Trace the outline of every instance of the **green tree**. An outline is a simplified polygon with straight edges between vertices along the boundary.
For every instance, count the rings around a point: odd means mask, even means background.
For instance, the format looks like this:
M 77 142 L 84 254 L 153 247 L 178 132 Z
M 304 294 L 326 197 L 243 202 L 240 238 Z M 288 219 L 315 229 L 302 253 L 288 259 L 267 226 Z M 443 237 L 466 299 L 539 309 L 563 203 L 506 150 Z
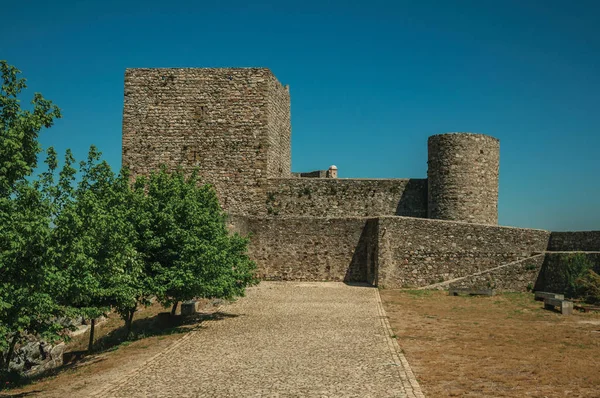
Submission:
M 2 86 L 0 90 L 0 370 L 7 370 L 15 347 L 26 334 L 39 335 L 49 341 L 58 339 L 63 328 L 55 319 L 65 314 L 65 309 L 56 303 L 51 292 L 54 275 L 46 263 L 48 243 L 51 232 L 51 204 L 36 186 L 26 179 L 37 165 L 37 156 L 40 150 L 37 138 L 42 128 L 51 126 L 60 113 L 57 107 L 36 92 L 31 103 L 32 110 L 21 110 L 19 95 L 26 86 L 25 79 L 19 77 L 20 70 L 0 60 L 0 72 L 2 76 Z
M 45 162 L 48 168 L 33 183 L 27 178 L 37 166 L 37 156 L 40 151 L 38 136 L 42 128 L 51 126 L 60 113 L 57 107 L 36 92 L 30 110 L 21 109 L 18 96 L 26 86 L 17 69 L 0 60 L 2 83 L 0 97 L 0 370 L 8 368 L 15 347 L 27 334 L 39 336 L 51 342 L 62 337 L 65 327 L 58 321 L 60 317 L 78 314 L 91 320 L 113 308 L 124 318 L 129 337 L 134 313 L 140 305 L 148 305 L 153 295 L 163 304 L 176 306 L 179 301 L 200 297 L 229 298 L 243 295 L 246 287 L 256 282 L 253 275 L 255 266 L 246 254 L 248 239 L 229 234 L 225 226 L 225 217 L 213 189 L 207 185 L 199 186 L 196 174 L 186 179 L 181 170 L 171 174 L 164 168 L 132 184 L 127 170 L 115 175 L 95 147 L 91 147 L 87 161 L 80 163 L 81 180 L 75 185 L 76 168 L 72 153 L 67 149 L 63 167 L 58 173 L 57 153 L 49 147 Z M 93 344 L 93 321 L 89 347 Z
M 143 207 L 136 212 L 137 218 L 136 223 L 139 236 L 138 250 L 142 255 L 145 265 L 145 271 L 152 290 L 159 302 L 165 306 L 172 305 L 172 313 L 175 313 L 178 302 L 195 298 L 230 298 L 243 295 L 247 286 L 256 283 L 254 275 L 255 265 L 246 254 L 248 240 L 237 234 L 229 234 L 226 227 L 225 215 L 220 206 L 214 189 L 208 185 L 200 185 L 195 173 L 186 179 L 181 169 L 169 174 L 163 166 L 159 171 L 151 173 L 149 177 L 139 177 L 136 183 L 136 191 L 148 194 L 137 202 Z
M 48 207 L 44 205 L 40 192 L 27 183 L 23 182 L 16 185 L 13 198 L 0 198 L 0 351 L 4 352 L 2 367 L 7 370 L 16 344 L 27 334 L 39 335 L 49 341 L 58 339 L 63 328 L 55 319 L 65 314 L 64 308 L 59 306 L 51 293 L 53 280 L 50 269 L 46 266 L 47 251 L 50 234 Z
M 27 87 L 25 78 L 19 77 L 20 71 L 15 67 L 10 65 L 4 60 L 0 60 L 0 70 L 2 81 L 2 85 L 0 89 L 0 196 L 5 197 L 11 194 L 15 183 L 30 175 L 37 165 L 37 156 L 41 150 L 38 139 L 41 129 L 51 127 L 56 119 L 62 117 L 59 108 L 50 101 L 43 98 L 41 94 L 35 93 L 31 104 L 34 109 L 30 110 L 21 109 L 19 94 Z
M 116 310 L 125 321 L 127 336 L 131 336 L 131 328 L 134 315 L 138 307 L 149 305 L 153 292 L 147 280 L 141 255 L 137 249 L 138 236 L 136 230 L 136 222 L 139 217 L 139 202 L 143 200 L 143 193 L 132 189 L 128 173 L 124 171 L 117 175 L 112 172 L 108 164 L 104 161 L 91 169 L 91 183 L 88 188 L 83 187 L 77 200 L 83 208 L 80 212 L 88 214 L 89 220 L 87 224 L 90 237 L 89 245 L 94 259 L 99 262 L 102 279 L 101 285 L 104 289 L 102 302 Z
M 55 191 L 55 201 L 60 207 L 56 218 L 52 245 L 54 253 L 53 261 L 62 279 L 66 281 L 58 295 L 61 302 L 74 308 L 78 314 L 92 321 L 88 349 L 92 349 L 94 334 L 94 319 L 114 308 L 125 318 L 129 335 L 133 314 L 139 304 L 148 304 L 148 296 L 140 257 L 135 248 L 136 234 L 133 222 L 136 207 L 131 205 L 135 198 L 126 174 L 115 175 L 106 161 L 101 161 L 101 155 L 93 145 L 89 152 L 87 161 L 80 163 L 81 179 L 76 188 L 71 188 L 74 172 L 70 166 L 73 160 L 68 152 L 63 170 Z
M 91 215 L 81 212 L 82 207 L 77 200 L 83 190 L 74 188 L 75 175 L 77 171 L 73 166 L 75 160 L 70 150 L 66 151 L 64 165 L 59 175 L 58 184 L 54 180 L 54 172 L 57 167 L 56 154 L 53 148 L 48 148 L 47 159 L 53 167 L 41 176 L 43 183 L 41 189 L 47 196 L 52 206 L 52 222 L 54 226 L 49 245 L 49 266 L 53 267 L 54 273 L 64 283 L 56 284 L 54 291 L 55 296 L 60 303 L 73 309 L 73 313 L 91 321 L 89 348 L 93 345 L 95 319 L 109 311 L 109 307 L 103 304 L 101 283 L 98 277 L 101 271 L 87 249 L 90 238 L 86 223 Z M 89 179 L 89 175 L 84 174 L 80 185 Z M 84 169 L 86 162 L 80 166 Z

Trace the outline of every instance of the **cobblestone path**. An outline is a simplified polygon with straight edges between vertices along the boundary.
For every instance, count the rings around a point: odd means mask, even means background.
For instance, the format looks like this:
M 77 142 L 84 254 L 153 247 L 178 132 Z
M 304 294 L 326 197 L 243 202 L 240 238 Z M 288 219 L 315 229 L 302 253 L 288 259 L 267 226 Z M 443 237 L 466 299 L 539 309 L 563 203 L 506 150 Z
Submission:
M 206 322 L 141 367 L 125 375 L 116 382 L 96 392 L 96 396 L 111 397 L 423 397 L 421 390 L 395 340 L 384 313 L 377 289 L 336 283 L 262 282 L 259 286 L 249 289 L 247 296 L 223 308 L 224 318 Z

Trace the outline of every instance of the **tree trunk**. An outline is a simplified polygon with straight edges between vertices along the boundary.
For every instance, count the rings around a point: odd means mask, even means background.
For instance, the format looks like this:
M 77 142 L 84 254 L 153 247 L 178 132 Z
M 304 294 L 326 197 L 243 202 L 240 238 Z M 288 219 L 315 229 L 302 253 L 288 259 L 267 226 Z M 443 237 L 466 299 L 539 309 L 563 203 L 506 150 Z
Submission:
M 127 335 L 127 339 L 129 340 L 131 336 L 132 322 L 134 316 L 135 310 L 135 308 L 134 308 L 132 309 L 131 309 L 128 315 L 128 318 L 126 322 Z
M 94 337 L 95 323 L 95 319 L 91 319 L 90 329 L 90 333 L 88 345 L 88 352 L 91 352 L 93 348 Z
M 173 305 L 171 312 L 171 316 L 174 316 L 176 313 L 177 307 L 179 303 L 179 301 L 176 301 Z
M 9 346 L 9 348 L 5 358 L 5 361 L 3 365 L 5 370 L 9 371 L 10 362 L 14 352 L 14 349 L 20 335 L 19 331 L 13 336 L 13 338 Z

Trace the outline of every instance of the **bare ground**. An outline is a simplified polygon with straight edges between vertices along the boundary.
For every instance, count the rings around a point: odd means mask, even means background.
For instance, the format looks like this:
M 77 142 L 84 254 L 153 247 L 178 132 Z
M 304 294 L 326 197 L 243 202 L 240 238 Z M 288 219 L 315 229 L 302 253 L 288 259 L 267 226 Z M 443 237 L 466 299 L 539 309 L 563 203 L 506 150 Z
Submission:
M 112 313 L 106 322 L 95 326 L 95 336 L 94 353 L 89 355 L 86 351 L 89 337 L 89 331 L 75 337 L 67 344 L 64 366 L 34 379 L 25 387 L 11 389 L 0 393 L 0 397 L 23 397 L 27 396 L 62 397 L 71 395 L 88 396 L 104 385 L 112 382 L 131 370 L 143 365 L 147 361 L 170 346 L 195 327 L 200 327 L 203 320 L 217 316 L 216 309 L 207 301 L 202 301 L 202 312 L 198 316 L 184 319 L 179 316 L 170 317 L 167 309 L 156 303 L 135 313 L 132 329 L 136 339 L 132 341 L 125 341 L 124 323 L 117 314 Z
M 542 309 L 543 304 L 533 300 L 532 294 L 509 293 L 491 297 L 448 296 L 447 292 L 424 291 L 381 290 L 380 293 L 393 330 L 425 394 L 431 397 L 600 397 L 600 313 L 576 313 L 571 317 Z

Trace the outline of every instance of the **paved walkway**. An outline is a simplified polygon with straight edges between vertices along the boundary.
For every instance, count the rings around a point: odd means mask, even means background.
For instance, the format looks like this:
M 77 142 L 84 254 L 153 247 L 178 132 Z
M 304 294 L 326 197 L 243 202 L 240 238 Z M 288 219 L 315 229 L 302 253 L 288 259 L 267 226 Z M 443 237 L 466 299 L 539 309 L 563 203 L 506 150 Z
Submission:
M 377 289 L 366 287 L 350 286 L 340 283 L 294 283 L 262 282 L 259 286 L 249 289 L 247 296 L 223 308 L 223 312 L 232 316 L 203 323 L 201 328 L 191 332 L 141 367 L 124 376 L 117 382 L 98 391 L 96 395 L 106 397 L 384 397 L 423 397 L 421 391 L 389 328 Z

